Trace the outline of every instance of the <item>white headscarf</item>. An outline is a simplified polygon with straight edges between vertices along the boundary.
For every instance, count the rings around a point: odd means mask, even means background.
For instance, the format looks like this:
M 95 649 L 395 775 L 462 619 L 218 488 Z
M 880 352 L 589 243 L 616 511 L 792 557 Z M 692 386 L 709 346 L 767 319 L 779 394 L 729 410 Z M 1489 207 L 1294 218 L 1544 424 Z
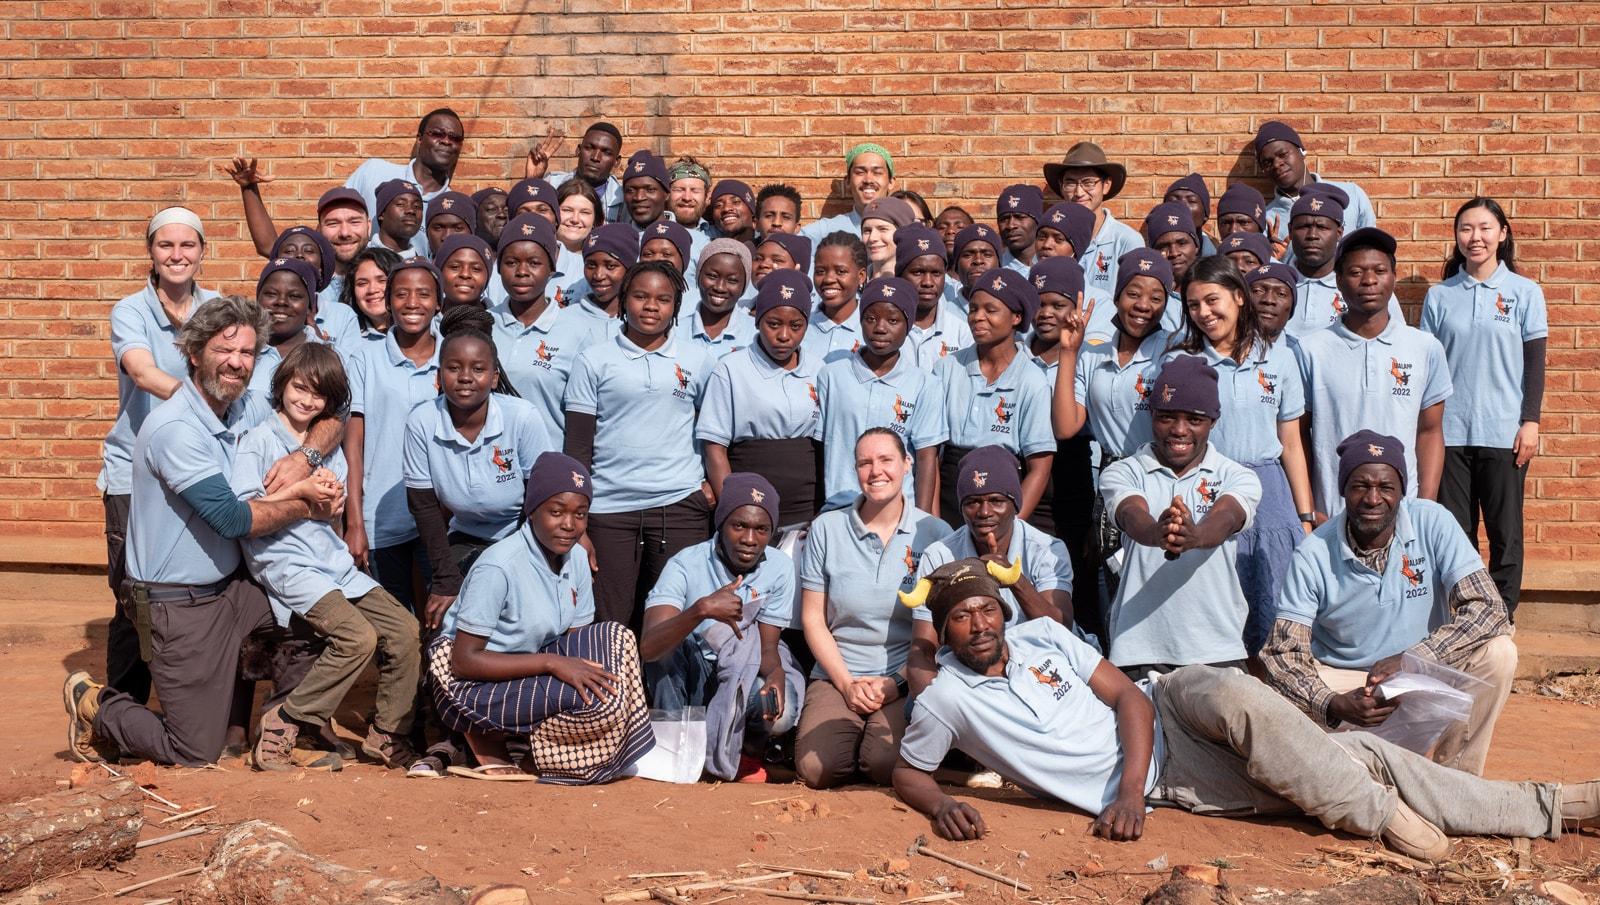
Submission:
M 202 242 L 206 239 L 202 222 L 198 215 L 185 208 L 176 206 L 166 208 L 156 213 L 151 219 L 147 228 L 147 239 L 153 236 L 157 230 L 167 225 L 179 224 L 191 227 L 200 237 Z

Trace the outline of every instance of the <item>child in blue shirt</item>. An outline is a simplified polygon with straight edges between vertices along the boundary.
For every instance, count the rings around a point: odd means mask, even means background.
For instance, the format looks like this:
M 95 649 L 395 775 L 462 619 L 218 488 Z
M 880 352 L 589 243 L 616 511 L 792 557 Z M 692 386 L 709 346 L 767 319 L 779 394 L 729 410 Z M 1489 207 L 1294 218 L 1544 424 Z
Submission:
M 803 349 L 822 363 L 854 353 L 861 345 L 859 306 L 860 289 L 866 283 L 869 262 L 865 246 L 854 232 L 839 231 L 827 235 L 817 244 L 812 274 L 818 304 L 809 319 Z

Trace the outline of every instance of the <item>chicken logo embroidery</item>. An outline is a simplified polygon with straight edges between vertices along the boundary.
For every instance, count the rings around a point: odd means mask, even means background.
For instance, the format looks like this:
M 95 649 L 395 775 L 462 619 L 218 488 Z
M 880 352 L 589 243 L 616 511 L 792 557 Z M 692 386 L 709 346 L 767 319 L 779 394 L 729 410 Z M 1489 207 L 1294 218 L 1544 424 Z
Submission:
M 884 285 L 880 287 L 881 294 L 886 298 L 892 298 L 896 288 L 892 285 Z
M 667 223 L 663 221 L 656 226 L 656 232 L 660 235 L 665 235 L 668 233 L 669 227 Z
M 990 289 L 997 291 L 1000 291 L 1006 289 L 1006 284 L 1003 277 L 997 276 L 991 281 Z
M 1219 491 L 1215 486 L 1209 484 L 1207 480 L 1202 478 L 1197 487 L 1197 492 L 1203 501 L 1208 504 L 1214 504 L 1217 499 Z
M 905 549 L 903 562 L 906 566 L 908 579 L 914 576 L 916 571 L 916 559 L 913 553 L 911 546 L 907 545 Z
M 794 289 L 790 286 L 785 285 L 779 287 L 780 296 L 785 300 L 791 299 L 794 294 Z
M 917 240 L 917 246 L 920 251 L 928 251 L 931 247 L 931 240 L 925 238 Z
M 1145 377 L 1141 372 L 1137 377 L 1134 389 L 1141 402 L 1147 401 L 1150 393 L 1150 389 L 1146 384 Z
M 1095 264 L 1098 271 L 1102 274 L 1108 273 L 1108 263 L 1103 252 L 1097 252 Z
M 1146 259 L 1141 259 L 1139 262 L 1139 270 L 1142 272 L 1149 272 L 1153 266 L 1150 260 Z
M 541 340 L 535 352 L 536 357 L 541 361 L 548 362 L 552 360 L 554 354 L 558 351 L 558 347 L 551 347 L 547 345 L 545 341 Z
M 1177 226 L 1179 223 L 1179 218 L 1175 215 L 1168 215 L 1166 218 L 1169 226 Z
M 1347 305 L 1340 294 L 1336 292 L 1331 299 L 1331 304 L 1335 317 L 1342 316 L 1348 309 Z
M 645 161 L 642 160 L 635 163 L 633 170 L 636 173 L 643 172 L 646 165 Z
M 1494 304 L 1499 316 L 1497 319 L 1502 320 L 1508 319 L 1511 312 L 1511 303 L 1506 300 L 1502 294 L 1497 293 Z
M 1325 203 L 1320 198 L 1312 197 L 1307 205 L 1314 211 L 1321 211 Z
M 1035 276 L 1033 281 L 1036 289 L 1043 290 L 1047 282 L 1044 274 L 1040 274 Z
M 765 496 L 764 492 L 751 487 L 750 494 L 752 502 L 758 504 L 764 500 Z
M 1258 383 L 1261 387 L 1264 395 L 1270 396 L 1275 393 L 1276 386 L 1261 368 L 1256 369 L 1256 375 Z
M 947 356 L 951 348 L 946 343 L 941 340 L 940 346 L 939 357 L 943 358 Z
M 1395 359 L 1391 357 L 1391 365 L 1390 372 L 1395 382 L 1395 387 L 1404 387 L 1409 385 L 1410 374 L 1408 365 L 1402 365 Z
M 686 390 L 689 385 L 689 374 L 683 370 L 680 365 L 675 363 L 674 368 L 675 376 L 680 390 Z
M 1008 206 L 1012 209 L 1018 208 L 1020 204 L 1020 198 L 1011 194 L 1007 199 Z
M 526 236 L 531 236 L 535 231 L 535 229 L 531 223 L 524 223 L 520 228 L 523 235 Z M 595 240 L 591 236 L 590 244 L 592 245 Z
M 440 198 L 440 207 L 444 210 L 448 211 L 454 206 L 454 199 L 448 197 Z
M 893 407 L 893 411 L 896 422 L 900 424 L 905 424 L 911 413 L 911 407 L 907 406 L 901 396 L 897 395 Z
M 1408 581 L 1412 587 L 1418 587 L 1423 583 L 1425 576 L 1425 571 L 1416 567 L 1408 555 L 1403 554 L 1401 558 L 1401 567 L 1400 572 Z
M 492 448 L 491 460 L 503 475 L 512 471 L 512 463 L 505 457 L 510 450 L 503 451 L 497 445 Z
M 1031 664 L 1028 668 L 1036 681 L 1052 689 L 1057 689 L 1061 687 L 1063 682 L 1058 670 L 1046 663 L 1047 671 Z
M 1175 393 L 1175 387 L 1170 384 L 1162 386 L 1162 399 L 1163 403 L 1170 403 Z

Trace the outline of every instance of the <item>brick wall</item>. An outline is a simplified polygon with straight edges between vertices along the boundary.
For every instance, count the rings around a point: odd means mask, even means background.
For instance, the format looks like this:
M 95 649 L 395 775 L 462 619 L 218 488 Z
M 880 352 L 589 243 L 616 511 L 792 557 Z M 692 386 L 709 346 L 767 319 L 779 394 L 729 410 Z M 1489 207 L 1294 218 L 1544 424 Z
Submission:
M 716 174 L 799 184 L 814 215 L 841 168 L 840 153 L 861 136 L 872 136 L 894 152 L 903 187 L 986 211 L 1002 184 L 1040 178 L 1040 166 L 1080 137 L 1096 138 L 1134 174 L 1114 211 L 1138 219 L 1170 179 L 1196 168 L 1219 194 L 1226 178 L 1256 178 L 1241 150 L 1260 119 L 1286 117 L 1300 128 L 1319 172 L 1358 181 L 1374 198 L 1381 223 L 1401 238 L 1403 296 L 1414 310 L 1450 243 L 1448 216 L 1464 197 L 1485 192 L 1509 203 L 1525 272 L 1543 284 L 1551 308 L 1550 369 L 1542 451 L 1530 477 L 1529 536 L 1535 557 L 1572 560 L 1600 555 L 1600 517 L 1596 517 L 1600 382 L 1600 244 L 1590 223 L 1600 216 L 1600 3 L 1328 2 L 873 0 L 761 0 L 40 0 L 10 4 L 0 30 L 0 389 L 0 532 L 93 536 L 101 513 L 93 480 L 116 393 L 106 314 L 144 275 L 142 224 L 157 207 L 181 202 L 203 215 L 212 241 L 202 283 L 243 292 L 258 265 L 242 235 L 237 189 L 213 165 L 240 152 L 269 160 L 269 203 L 281 224 L 310 221 L 312 199 L 369 155 L 404 159 L 418 114 L 443 102 L 462 112 L 470 132 L 456 184 L 471 189 L 521 173 L 515 161 L 552 122 L 576 136 L 584 119 L 602 115 L 619 123 L 632 147 L 698 155 Z

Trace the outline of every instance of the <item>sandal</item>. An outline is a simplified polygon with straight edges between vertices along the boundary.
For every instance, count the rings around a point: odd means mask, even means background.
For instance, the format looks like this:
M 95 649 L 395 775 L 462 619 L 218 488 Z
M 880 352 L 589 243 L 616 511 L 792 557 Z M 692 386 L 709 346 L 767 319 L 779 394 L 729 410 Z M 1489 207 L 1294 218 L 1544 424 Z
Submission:
M 510 763 L 486 764 L 475 767 L 451 766 L 446 769 L 449 774 L 477 780 L 509 782 L 537 781 L 538 776 L 523 771 L 521 767 Z
M 431 779 L 442 779 L 453 764 L 465 761 L 464 753 L 449 741 L 441 741 L 426 750 L 424 755 L 413 762 L 407 769 L 406 778 Z

